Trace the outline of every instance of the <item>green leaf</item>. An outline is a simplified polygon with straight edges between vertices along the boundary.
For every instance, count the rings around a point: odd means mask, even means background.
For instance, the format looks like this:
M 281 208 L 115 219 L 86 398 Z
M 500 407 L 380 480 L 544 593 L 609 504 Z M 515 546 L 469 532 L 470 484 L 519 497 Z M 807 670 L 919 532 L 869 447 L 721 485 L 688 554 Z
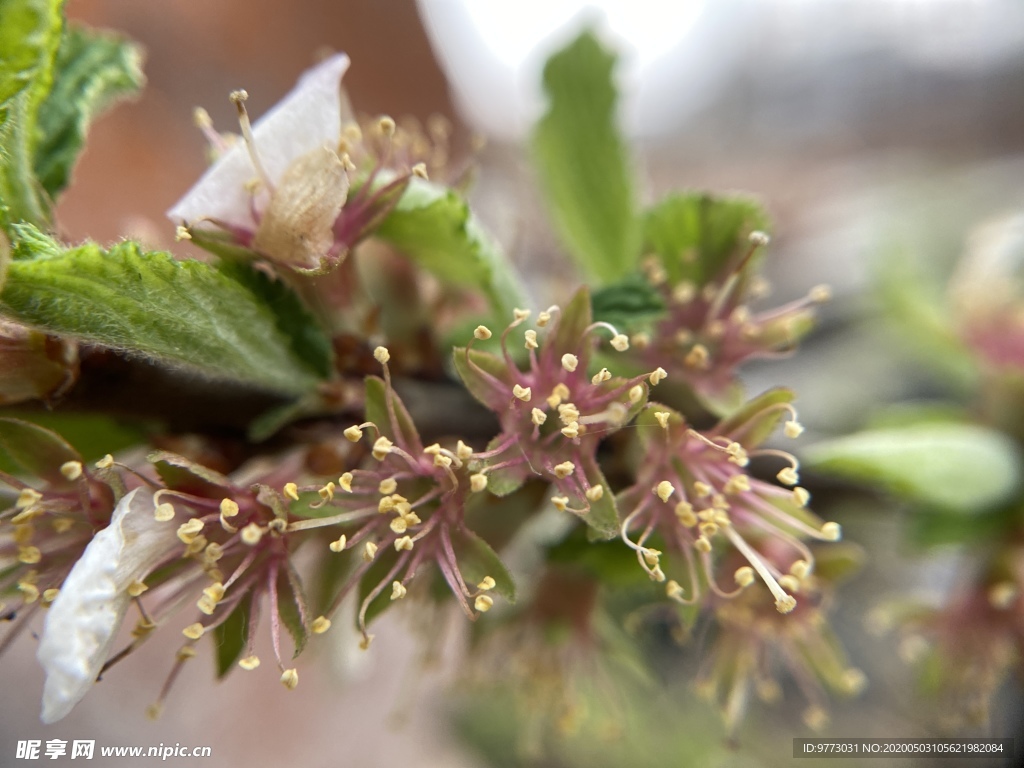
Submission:
M 242 598 L 229 615 L 226 620 L 216 626 L 214 632 L 216 647 L 216 673 L 218 679 L 222 678 L 233 669 L 246 647 L 248 639 L 252 600 L 250 594 Z
M 63 26 L 61 0 L 0 0 L 0 99 L 0 226 L 7 229 L 11 222 L 23 220 L 43 225 L 49 222 L 49 204 L 33 173 L 32 158 L 37 139 L 36 116 L 39 106 L 49 91 L 52 83 L 52 69 Z
M 1014 443 L 998 432 L 975 425 L 926 423 L 895 428 L 867 431 L 811 446 L 804 453 L 804 465 L 831 474 L 881 486 L 896 494 L 948 511 L 971 515 L 981 513 L 1007 498 L 1019 487 L 1021 479 L 1021 455 Z
M 72 482 L 61 474 L 60 469 L 63 464 L 70 461 L 81 461 L 81 457 L 75 449 L 53 431 L 26 421 L 10 418 L 0 418 L 0 449 L 7 454 L 11 461 L 23 471 L 48 482 L 56 489 L 69 488 L 74 487 Z
M 453 351 L 454 366 L 464 385 L 479 402 L 498 413 L 508 404 L 514 383 L 505 360 L 491 353 L 475 349 L 468 350 L 464 347 L 456 347 Z M 492 379 L 502 383 L 505 387 L 504 394 L 494 386 Z
M 467 585 L 471 588 L 486 576 L 492 577 L 496 584 L 494 591 L 513 604 L 516 599 L 516 589 L 513 577 L 492 547 L 482 538 L 466 528 L 451 530 L 451 538 L 459 568 Z
M 401 251 L 418 265 L 433 273 L 444 282 L 478 289 L 488 298 L 496 315 L 502 318 L 511 317 L 513 308 L 523 304 L 523 290 L 511 264 L 470 210 L 465 200 L 454 191 L 414 178 L 397 204 L 382 222 L 375 234 Z
M 749 401 L 719 424 L 715 432 L 729 437 L 742 445 L 748 450 L 757 447 L 770 437 L 783 419 L 791 416 L 789 409 L 785 407 L 794 401 L 794 394 L 790 389 L 776 388 L 767 391 Z
M 636 215 L 630 160 L 616 124 L 617 93 L 613 79 L 616 57 L 602 47 L 592 32 L 586 31 L 564 49 L 549 59 L 544 70 L 544 86 L 550 102 L 548 111 L 537 126 L 533 136 L 535 164 L 548 205 L 549 214 L 574 258 L 588 277 L 606 283 L 620 280 L 635 269 L 640 243 L 639 223 Z
M 231 496 L 236 489 L 233 483 L 224 475 L 194 462 L 182 456 L 167 451 L 158 451 L 149 455 L 148 460 L 154 467 L 167 488 L 202 497 L 213 498 Z
M 3 52 L 0 62 L 0 122 L 4 120 L 7 103 L 31 85 L 34 79 L 47 69 L 56 49 L 62 26 L 62 2 L 50 0 L 0 0 L 0 48 Z
M 699 193 L 678 193 L 667 197 L 646 212 L 643 223 L 645 251 L 652 251 L 658 255 L 672 285 L 685 279 L 699 287 L 718 277 L 727 265 L 738 263 L 751 247 L 748 238 L 751 232 L 766 229 L 768 224 L 764 211 L 754 200 L 740 197 L 721 198 Z
M 113 36 L 79 28 L 68 29 L 61 42 L 54 67 L 52 89 L 40 105 L 37 117 L 38 141 L 34 148 L 33 162 L 36 178 L 52 199 L 67 185 L 72 168 L 83 144 L 90 122 L 116 100 L 136 92 L 142 85 L 144 80 L 141 70 L 141 52 L 136 46 Z
M 135 243 L 123 242 L 105 252 L 92 242 L 47 258 L 12 261 L 0 299 L 0 313 L 31 327 L 147 357 L 169 365 L 190 369 L 214 379 L 230 380 L 290 395 L 300 395 L 313 389 L 320 379 L 317 370 L 299 355 L 294 339 L 285 334 L 275 304 L 211 265 L 195 261 L 177 261 L 164 252 L 143 253 Z
M 611 323 L 621 330 L 633 328 L 641 324 L 649 323 L 663 317 L 666 311 L 666 305 L 660 294 L 643 276 L 634 274 L 617 283 L 606 286 L 595 291 L 592 297 L 592 312 L 594 321 Z
M 294 657 L 299 656 L 304 649 L 309 637 L 309 615 L 306 598 L 299 576 L 289 562 L 279 570 L 276 584 L 278 603 L 278 615 L 292 637 L 295 645 Z

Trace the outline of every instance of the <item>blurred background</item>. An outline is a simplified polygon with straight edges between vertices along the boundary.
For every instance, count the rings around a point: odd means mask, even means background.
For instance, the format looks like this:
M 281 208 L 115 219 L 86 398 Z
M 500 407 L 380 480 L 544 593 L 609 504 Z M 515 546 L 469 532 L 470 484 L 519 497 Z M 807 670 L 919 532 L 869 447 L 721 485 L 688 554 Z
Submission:
M 544 107 L 538 80 L 543 59 L 588 23 L 621 52 L 622 124 L 633 142 L 638 174 L 650 199 L 674 187 L 747 192 L 759 197 L 775 219 L 769 274 L 779 301 L 797 297 L 817 283 L 830 283 L 837 294 L 818 331 L 794 360 L 753 367 L 748 382 L 754 392 L 782 383 L 795 387 L 810 439 L 862 426 L 865 412 L 885 403 L 933 394 L 942 388 L 901 341 L 898 320 L 859 323 L 877 308 L 870 290 L 886 260 L 917 264 L 941 286 L 976 226 L 1024 206 L 1024 3 L 975 0 L 635 0 L 628 2 L 429 0 L 205 0 L 68 0 L 71 18 L 124 33 L 145 47 L 148 87 L 136 102 L 121 106 L 97 123 L 58 216 L 65 239 L 108 242 L 127 235 L 182 253 L 162 213 L 197 179 L 205 166 L 205 144 L 192 122 L 192 108 L 204 105 L 221 131 L 234 128 L 229 91 L 247 88 L 251 115 L 262 115 L 324 50 L 345 50 L 354 62 L 345 82 L 352 104 L 361 113 L 448 117 L 455 125 L 453 153 L 464 157 L 481 137 L 473 198 L 482 217 L 543 297 L 561 293 L 563 257 L 546 223 L 529 165 L 528 128 Z M 162 636 L 114 669 L 65 722 L 47 729 L 37 721 L 42 675 L 34 661 L 34 638 L 24 636 L 13 650 L 21 664 L 6 664 L 0 719 L 0 743 L 29 738 L 95 738 L 99 744 L 184 744 L 213 746 L 211 765 L 513 766 L 501 728 L 474 727 L 472 705 L 454 717 L 448 694 L 459 663 L 459 632 L 426 673 L 419 672 L 417 643 L 402 619 L 389 616 L 370 653 L 359 656 L 355 638 L 332 632 L 327 643 L 301 663 L 299 689 L 285 692 L 273 674 L 237 674 L 215 687 L 208 658 L 188 666 L 157 723 L 144 718 L 174 657 L 175 639 Z M 835 705 L 833 732 L 839 735 L 908 737 L 931 732 L 915 710 L 911 675 L 888 640 L 868 637 L 862 620 L 880 596 L 891 591 L 941 591 L 951 572 L 943 559 L 912 560 L 897 536 L 898 509 L 859 507 L 842 520 L 848 536 L 869 552 L 866 571 L 845 590 L 837 629 L 872 683 L 861 701 Z M 784 705 L 775 711 L 753 706 L 738 749 L 694 762 L 671 740 L 650 743 L 649 764 L 789 765 L 792 737 L 809 733 Z M 669 713 L 681 731 L 718 746 L 725 738 L 708 706 L 680 700 Z M 1020 691 L 1004 690 L 993 712 L 993 733 L 1013 736 L 1021 718 Z

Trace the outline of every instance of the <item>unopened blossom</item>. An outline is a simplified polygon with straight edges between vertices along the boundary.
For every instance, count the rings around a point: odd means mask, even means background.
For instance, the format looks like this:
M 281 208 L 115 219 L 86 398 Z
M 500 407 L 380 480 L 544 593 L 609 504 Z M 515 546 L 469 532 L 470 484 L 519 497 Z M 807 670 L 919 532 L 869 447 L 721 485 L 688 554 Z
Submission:
M 474 349 L 472 344 L 454 351 L 455 366 L 471 393 L 498 416 L 502 430 L 477 458 L 482 462 L 478 472 L 489 479 L 489 487 L 497 494 L 509 493 L 531 475 L 551 482 L 553 493 L 551 501 L 557 508 L 574 512 L 605 536 L 615 530 L 615 512 L 611 493 L 596 460 L 598 443 L 630 422 L 645 402 L 649 388 L 664 379 L 665 371 L 659 367 L 648 374 L 626 378 L 614 376 L 606 367 L 593 372 L 589 366 L 593 349 L 604 337 L 619 338 L 619 331 L 606 323 L 592 323 L 589 294 L 583 289 L 565 308 L 552 307 L 536 316 L 537 329 L 527 328 L 521 337 L 526 359 L 522 367 L 508 347 L 531 313 L 517 309 L 514 321 L 501 333 L 501 357 Z
M 834 541 L 841 536 L 837 523 L 822 523 L 806 507 L 810 495 L 798 485 L 797 459 L 785 452 L 759 446 L 785 417 L 789 435 L 800 434 L 788 392 L 777 390 L 766 393 L 705 434 L 690 427 L 679 413 L 654 402 L 636 421 L 643 446 L 635 483 L 620 494 L 617 502 L 624 518 L 620 531 L 621 539 L 636 553 L 639 564 L 654 581 L 666 583 L 667 597 L 685 604 L 697 602 L 704 580 L 714 594 L 725 597 L 736 595 L 758 578 L 767 586 L 780 613 L 792 612 L 804 579 L 813 571 L 814 558 L 803 539 Z M 761 455 L 779 457 L 785 464 L 776 474 L 782 486 L 748 475 L 749 459 Z M 716 550 L 724 549 L 738 553 L 747 564 L 720 587 Z M 685 562 L 685 569 L 665 571 L 662 556 Z M 769 561 L 762 552 L 770 546 L 774 553 Z M 789 560 L 781 570 L 778 564 L 784 553 Z

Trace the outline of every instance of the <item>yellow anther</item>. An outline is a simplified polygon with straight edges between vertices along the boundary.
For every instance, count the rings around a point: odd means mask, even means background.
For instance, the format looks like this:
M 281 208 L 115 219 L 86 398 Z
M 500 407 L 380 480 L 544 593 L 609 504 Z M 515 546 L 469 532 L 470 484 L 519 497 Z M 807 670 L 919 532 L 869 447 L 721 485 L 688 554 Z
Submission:
M 176 653 L 176 659 L 180 661 L 186 661 L 189 659 L 194 658 L 198 654 L 192 645 L 185 645 L 178 649 Z
M 742 566 L 735 571 L 734 576 L 735 582 L 741 587 L 746 587 L 752 584 L 755 580 L 755 573 L 753 568 L 749 566 Z
M 250 523 L 241 529 L 241 539 L 246 545 L 253 546 L 257 545 L 260 541 L 263 535 L 263 531 L 261 527 L 255 523 Z
M 290 499 L 297 501 L 299 498 L 297 485 L 293 482 L 289 482 L 284 485 L 283 490 L 285 496 Z
M 542 425 L 546 422 L 547 416 L 544 412 L 537 408 L 533 408 L 531 412 L 531 417 L 532 423 L 538 426 Z
M 706 521 L 699 524 L 698 528 L 701 534 L 702 535 L 710 538 L 718 532 L 718 528 L 717 524 L 711 521 Z
M 392 584 L 392 588 L 391 599 L 392 601 L 401 599 L 405 597 L 407 593 L 407 589 L 400 581 L 396 580 Z
M 672 599 L 678 599 L 682 597 L 684 590 L 678 582 L 674 580 L 669 580 L 666 584 L 666 595 Z
M 146 591 L 148 590 L 148 586 L 144 582 L 137 580 L 130 582 L 126 592 L 132 597 L 138 597 Z
M 799 487 L 792 488 L 792 496 L 795 503 L 801 507 L 805 507 L 810 499 L 810 493 L 805 488 Z
M 295 668 L 285 669 L 280 678 L 281 683 L 289 690 L 294 690 L 298 684 L 298 674 Z
M 664 412 L 658 411 L 653 414 L 660 426 L 664 429 L 668 429 L 669 426 L 670 414 L 669 412 Z
M 394 533 L 399 534 L 405 533 L 408 527 L 408 523 L 404 517 L 397 517 L 390 521 L 390 528 Z
M 741 474 L 735 474 L 723 485 L 723 493 L 732 495 L 744 492 L 750 491 L 751 488 L 749 475 Z
M 695 495 L 699 498 L 705 498 L 711 495 L 714 489 L 706 483 L 701 481 L 695 481 L 693 487 Z
M 24 578 L 17 583 L 18 590 L 22 593 L 22 599 L 25 604 L 30 604 L 36 602 L 40 596 L 40 592 L 38 588 L 35 584 L 31 583 Z
M 378 489 L 381 494 L 386 495 L 394 494 L 397 489 L 397 481 L 393 478 L 386 478 L 379 483 Z
M 28 507 L 16 515 L 11 520 L 11 522 L 16 525 L 24 523 L 28 523 L 40 515 L 42 511 L 37 507 Z M 25 530 L 31 530 L 31 526 L 25 526 Z
M 560 430 L 563 435 L 568 438 L 573 439 L 577 438 L 580 433 L 580 426 L 577 422 L 573 422 Z
M 841 527 L 838 523 L 832 522 L 826 522 L 821 529 L 821 535 L 825 540 L 834 541 L 840 540 L 842 535 Z
M 198 640 L 204 633 L 204 626 L 200 623 L 196 622 L 183 629 L 182 634 L 189 639 Z
M 374 357 L 381 365 L 387 364 L 390 359 L 390 354 L 388 349 L 383 346 L 377 346 L 374 351 Z
M 652 568 L 658 565 L 660 561 L 661 551 L 650 548 L 644 548 L 639 551 L 647 565 Z
M 186 556 L 191 556 L 199 553 L 203 551 L 207 544 L 207 540 L 205 536 L 200 534 L 187 543 L 185 551 Z
M 586 498 L 591 502 L 596 502 L 603 498 L 604 494 L 604 489 L 603 485 L 594 485 L 587 489 L 585 493 Z
M 671 482 L 664 480 L 659 482 L 654 489 L 654 493 L 664 502 L 667 502 L 669 498 L 675 491 L 675 489 Z
M 545 310 L 538 314 L 537 323 L 538 326 L 544 328 L 550 321 L 552 316 L 550 312 Z
M 692 301 L 696 296 L 696 286 L 692 283 L 688 281 L 682 281 L 673 287 L 671 294 L 672 301 L 677 304 L 686 304 Z
M 220 515 L 225 518 L 233 518 L 239 514 L 239 505 L 233 500 L 225 497 L 220 504 Z
M 512 391 L 514 397 L 524 402 L 529 402 L 532 396 L 531 388 L 527 387 L 525 388 L 518 384 L 514 384 Z
M 43 499 L 42 494 L 35 490 L 30 488 L 25 488 L 20 492 L 16 502 L 16 508 L 25 510 Z
M 674 510 L 676 516 L 681 525 L 687 527 L 692 527 L 697 524 L 698 520 L 691 504 L 686 501 L 679 501 Z
M 447 468 L 451 467 L 453 461 L 451 457 L 446 455 L 440 454 L 435 455 L 433 465 L 436 467 Z
M 697 550 L 704 553 L 710 553 L 712 549 L 711 541 L 705 536 L 701 535 L 695 540 L 694 545 Z
M 624 334 L 618 333 L 611 340 L 611 345 L 616 351 L 623 352 L 627 351 L 629 348 L 629 338 Z
M 363 557 L 364 561 L 369 562 L 373 560 L 378 550 L 378 546 L 373 542 L 366 542 L 363 551 Z
M 338 553 L 342 551 L 346 548 L 347 543 L 347 539 L 346 535 L 342 534 L 338 540 L 332 541 L 329 545 L 330 550 L 333 552 Z
M 24 546 L 30 544 L 34 534 L 34 526 L 27 524 L 15 525 L 14 536 L 15 543 Z
M 644 332 L 640 332 L 633 335 L 630 340 L 631 345 L 639 350 L 643 350 L 649 347 L 651 342 L 651 338 L 649 334 Z
M 18 558 L 21 563 L 26 564 L 34 564 L 39 563 L 42 558 L 41 550 L 35 546 L 24 546 L 19 548 L 19 554 Z
M 52 604 L 59 594 L 60 590 L 56 588 L 50 588 L 45 590 L 44 590 L 41 596 L 41 602 L 44 607 Z M 0 604 L 0 611 L 4 610 L 2 604 Z
M 344 472 L 339 478 L 339 486 L 345 491 L 352 494 L 352 483 L 354 478 L 352 472 Z
M 571 461 L 567 461 L 553 467 L 553 474 L 559 479 L 564 479 L 572 475 L 575 470 L 575 466 Z
M 710 354 L 706 346 L 698 343 L 694 345 L 684 358 L 684 363 L 687 367 L 700 370 L 705 370 L 709 368 L 710 360 Z
M 320 615 L 311 623 L 311 631 L 315 634 L 322 634 L 326 632 L 330 629 L 332 623 L 327 617 Z
M 163 522 L 167 522 L 171 520 L 175 517 L 175 510 L 172 504 L 164 502 L 156 506 L 154 512 L 154 518 L 158 521 Z
M 784 596 L 776 600 L 775 605 L 777 609 L 780 613 L 786 614 L 790 612 L 795 608 L 797 601 L 790 595 L 784 595 Z
M 514 318 L 514 322 L 518 323 L 527 320 L 531 314 L 531 310 L 527 309 L 514 308 L 513 312 Z
M 461 439 L 457 442 L 455 454 L 461 461 L 466 461 L 470 459 L 474 452 L 473 448 L 465 443 Z
M 383 461 L 390 452 L 393 445 L 392 441 L 384 436 L 380 436 L 374 444 L 372 451 L 373 457 L 379 461 Z
M 809 298 L 816 303 L 823 303 L 829 301 L 832 297 L 832 289 L 827 285 L 818 285 L 811 289 L 809 293 Z
M 428 179 L 428 174 L 426 164 L 421 162 L 412 166 L 411 171 L 413 175 L 425 180 Z
M 52 524 L 54 531 L 59 534 L 67 532 L 74 524 L 74 520 L 66 517 L 62 517 L 53 519 Z
M 570 353 L 567 353 L 562 356 L 561 361 L 562 367 L 569 372 L 575 372 L 579 363 L 578 357 Z
M 72 481 L 79 479 L 83 473 L 83 465 L 78 461 L 68 461 L 61 465 L 60 470 L 61 473 L 67 480 Z
M 645 392 L 644 387 L 638 383 L 630 389 L 628 393 L 628 399 L 633 404 L 637 404 L 643 399 Z
M 409 536 L 402 536 L 394 542 L 395 551 L 411 551 L 414 547 L 413 539 Z
M 474 331 L 474 338 L 478 340 L 486 340 L 492 338 L 492 332 L 486 326 L 482 325 L 478 325 Z
M 354 443 L 360 441 L 363 435 L 361 427 L 353 425 L 344 430 L 343 435 L 350 441 Z
M 483 591 L 490 591 L 496 587 L 496 583 L 495 579 L 490 576 L 486 576 L 477 584 L 477 588 Z
M 776 476 L 780 482 L 786 485 L 795 485 L 799 480 L 798 473 L 792 466 L 786 467 L 779 471 Z
M 567 425 L 578 421 L 580 417 L 580 413 L 577 407 L 572 403 L 565 403 L 558 406 L 559 417 L 563 424 Z
M 182 542 L 187 544 L 193 541 L 196 537 L 204 528 L 204 524 L 202 520 L 197 518 L 192 518 L 178 527 L 177 532 L 177 536 Z
M 799 580 L 805 580 L 811 571 L 811 565 L 805 560 L 795 560 L 790 569 L 790 573 Z
M 215 542 L 211 542 L 207 546 L 204 552 L 204 558 L 211 563 L 214 563 L 223 557 L 223 549 L 221 545 Z
M 794 420 L 785 421 L 784 431 L 785 437 L 793 439 L 798 438 L 804 431 L 804 427 L 798 422 Z
M 486 475 L 482 473 L 472 474 L 470 478 L 470 487 L 472 492 L 480 492 L 486 489 L 488 484 L 488 479 Z
M 538 348 L 539 344 L 537 340 L 537 335 L 536 331 L 532 329 L 527 329 L 524 334 L 525 342 L 524 346 L 528 350 L 534 350 Z
M 365 634 L 360 641 L 359 646 L 361 650 L 367 651 L 376 635 L 370 634 Z
M 107 454 L 95 463 L 95 467 L 99 469 L 106 469 L 112 467 L 114 464 L 114 459 L 111 454 Z
M 667 372 L 663 368 L 659 367 L 649 375 L 648 379 L 652 386 L 656 386 L 668 376 Z
M 611 379 L 612 376 L 610 372 L 607 368 L 602 368 L 598 373 L 593 376 L 591 380 L 593 385 L 598 385 Z
M 568 497 L 560 496 L 556 496 L 551 498 L 552 503 L 558 511 L 566 511 L 569 501 Z
M 258 656 L 252 655 L 239 659 L 238 666 L 247 671 L 251 671 L 259 667 L 260 663 Z
M 493 607 L 494 601 L 489 595 L 478 595 L 474 602 L 474 606 L 477 611 L 481 613 L 486 613 Z

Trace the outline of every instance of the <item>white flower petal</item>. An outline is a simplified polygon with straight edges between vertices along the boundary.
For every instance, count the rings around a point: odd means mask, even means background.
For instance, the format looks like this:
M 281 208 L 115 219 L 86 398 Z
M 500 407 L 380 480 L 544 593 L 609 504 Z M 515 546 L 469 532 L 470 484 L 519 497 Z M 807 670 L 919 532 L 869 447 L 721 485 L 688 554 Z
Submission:
M 338 53 L 304 73 L 295 88 L 253 125 L 254 142 L 261 161 L 271 181 L 277 181 L 294 160 L 324 145 L 336 150 L 342 124 L 352 119 L 351 109 L 340 87 L 341 80 L 349 65 L 348 56 Z M 174 223 L 193 223 L 205 217 L 215 218 L 228 224 L 251 230 L 256 226 L 251 214 L 250 195 L 244 185 L 258 176 L 244 145 L 240 141 L 216 161 L 191 190 L 166 213 Z
M 134 580 L 142 580 L 167 552 L 172 551 L 176 541 L 175 526 L 155 521 L 153 514 L 153 492 L 147 488 L 138 488 L 126 495 L 116 507 L 109 526 L 96 534 L 72 569 L 47 613 L 37 658 L 46 671 L 41 720 L 45 723 L 52 723 L 63 718 L 85 695 L 96 679 L 109 654 L 118 630 L 131 601 L 126 589 Z

